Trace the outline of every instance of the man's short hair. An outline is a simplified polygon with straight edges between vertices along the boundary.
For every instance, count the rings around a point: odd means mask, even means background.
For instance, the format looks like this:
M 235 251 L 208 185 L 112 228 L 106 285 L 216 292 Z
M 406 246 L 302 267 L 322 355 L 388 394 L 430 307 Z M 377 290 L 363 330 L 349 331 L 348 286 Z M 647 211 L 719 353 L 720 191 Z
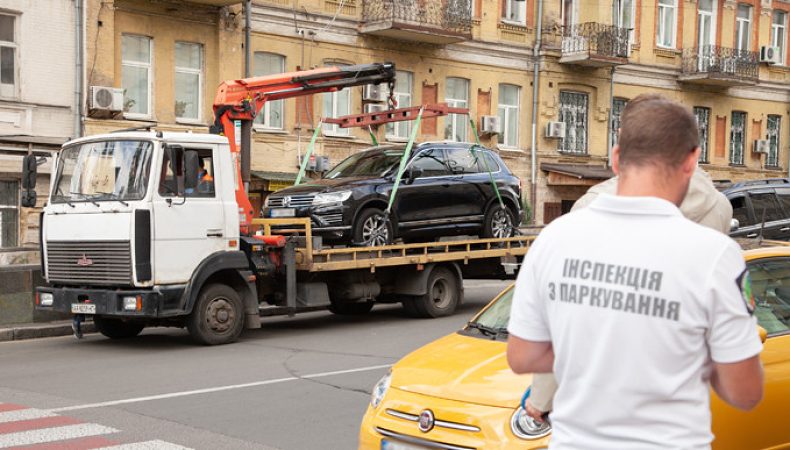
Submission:
M 632 165 L 658 164 L 664 166 L 677 167 L 689 153 L 699 146 L 699 138 L 696 120 L 690 109 L 657 94 L 642 94 L 629 101 L 621 116 L 621 126 L 618 143 L 620 150 L 620 165 L 624 167 Z

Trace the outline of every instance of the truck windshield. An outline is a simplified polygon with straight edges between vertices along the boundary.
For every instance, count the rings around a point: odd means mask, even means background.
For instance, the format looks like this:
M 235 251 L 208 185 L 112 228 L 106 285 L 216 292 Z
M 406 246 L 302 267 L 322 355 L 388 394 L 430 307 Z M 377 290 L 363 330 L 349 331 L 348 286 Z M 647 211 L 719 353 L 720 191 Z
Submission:
M 131 200 L 141 200 L 145 195 L 149 174 L 149 168 L 153 144 L 149 141 L 118 140 L 118 141 L 93 142 L 66 148 L 61 152 L 52 197 L 53 202 L 59 202 Z
M 391 149 L 387 150 L 371 150 L 358 153 L 349 157 L 327 172 L 324 178 L 332 179 L 354 177 L 380 177 L 385 175 L 389 171 L 398 165 L 403 154 L 403 150 Z

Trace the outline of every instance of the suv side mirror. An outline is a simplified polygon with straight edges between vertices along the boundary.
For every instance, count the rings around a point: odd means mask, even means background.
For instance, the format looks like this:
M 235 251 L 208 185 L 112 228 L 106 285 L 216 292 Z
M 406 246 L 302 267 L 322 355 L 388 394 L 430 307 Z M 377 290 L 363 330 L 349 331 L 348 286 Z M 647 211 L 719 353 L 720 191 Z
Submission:
M 404 175 L 407 181 L 407 183 L 411 183 L 417 178 L 421 177 L 423 174 L 423 169 L 418 167 L 410 167 L 405 173 Z
M 738 220 L 734 218 L 731 219 L 730 228 L 730 232 L 733 232 L 737 230 L 740 226 L 740 224 Z

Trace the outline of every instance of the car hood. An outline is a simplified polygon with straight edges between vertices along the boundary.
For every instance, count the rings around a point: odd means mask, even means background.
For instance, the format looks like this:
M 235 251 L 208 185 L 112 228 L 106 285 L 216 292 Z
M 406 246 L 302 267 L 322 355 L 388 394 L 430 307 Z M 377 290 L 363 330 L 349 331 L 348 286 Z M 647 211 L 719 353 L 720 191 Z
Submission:
M 393 366 L 391 386 L 396 389 L 445 399 L 498 407 L 516 408 L 526 388 L 531 384 L 532 375 L 515 375 L 509 367 L 506 358 L 506 343 L 454 333 L 433 342 L 409 354 Z
M 336 191 L 346 188 L 351 189 L 360 185 L 381 184 L 386 179 L 375 177 L 376 178 L 366 177 L 349 177 L 347 178 L 310 180 L 297 186 L 290 187 L 280 190 L 274 194 L 279 195 L 309 194 Z

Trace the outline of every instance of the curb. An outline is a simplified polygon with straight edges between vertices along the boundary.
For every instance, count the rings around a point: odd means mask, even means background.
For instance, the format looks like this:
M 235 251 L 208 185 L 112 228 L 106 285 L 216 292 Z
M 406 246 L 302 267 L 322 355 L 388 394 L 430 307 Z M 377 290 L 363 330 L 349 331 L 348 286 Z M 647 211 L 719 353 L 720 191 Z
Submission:
M 68 336 L 73 334 L 71 326 L 71 322 L 59 322 L 57 323 L 51 323 L 13 326 L 5 328 L 0 328 L 0 342 L 62 336 Z M 82 330 L 84 334 L 95 333 L 95 325 L 91 322 L 84 322 L 82 325 Z

